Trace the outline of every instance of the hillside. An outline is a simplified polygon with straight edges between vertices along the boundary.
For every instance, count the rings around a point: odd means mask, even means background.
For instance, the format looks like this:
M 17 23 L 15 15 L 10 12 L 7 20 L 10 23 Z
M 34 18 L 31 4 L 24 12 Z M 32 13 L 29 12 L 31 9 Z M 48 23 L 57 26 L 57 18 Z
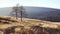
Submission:
M 25 25 L 26 26 L 26 23 L 27 25 L 31 25 L 32 26 L 32 25 L 40 25 L 41 24 L 43 27 L 47 27 L 42 25 L 44 25 L 46 24 L 46 25 L 50 25 L 51 24 L 51 25 L 56 25 L 58 27 L 58 25 L 60 25 L 60 22 L 49 22 L 49 21 L 42 21 L 42 20 L 37 20 L 37 19 L 29 19 L 29 18 L 23 18 L 23 22 L 20 21 L 20 18 L 16 19 L 14 17 L 11 17 L 9 16 L 8 18 L 7 16 L 3 16 L 3 17 L 0 16 L 0 24 L 15 24 L 16 23 L 18 25 L 19 23 L 20 25 L 23 24 L 23 27 Z M 53 26 L 51 28 L 56 28 Z M 1 23 L 1 22 L 3 22 Z M 6 22 L 6 23 L 5 23 Z M 47 26 L 48 27 L 48 26 Z M 50 27 L 50 26 L 49 26 Z
M 2 16 L 0 17 L 0 33 L 4 32 L 5 31 L 6 34 L 8 34 L 8 33 L 13 33 L 13 30 L 15 33 L 18 33 L 19 32 L 19 33 L 24 33 L 24 32 L 27 33 L 27 32 L 29 33 L 30 32 L 32 34 L 32 33 L 36 32 L 36 33 L 39 33 L 40 32 L 41 34 L 44 33 L 44 34 L 47 34 L 47 31 L 49 34 L 57 34 L 57 33 L 60 34 L 60 22 L 49 22 L 49 21 L 42 21 L 42 20 L 37 20 L 37 19 L 29 19 L 29 18 L 23 18 L 23 22 L 20 21 L 20 18 L 17 19 L 15 19 L 15 17 L 10 17 L 10 16 Z M 23 30 L 20 30 L 22 28 Z M 44 32 L 43 29 L 44 29 Z M 33 29 L 31 30 L 31 29 Z M 37 30 L 37 29 L 39 29 Z M 38 31 L 38 30 L 40 30 Z M 1 32 L 1 31 L 3 31 Z M 33 31 L 31 32 L 31 31 Z M 16 28 L 17 28 L 17 29 Z M 41 28 L 42 28 L 42 29 Z M 34 30 L 35 29 L 35 30 Z M 23 31 L 23 32 L 22 32 Z M 36 32 L 37 31 L 37 32 Z M 53 32 L 52 31 L 53 31 Z M 6 32 L 7 32 L 7 33 Z M 50 32 L 51 32 L 51 33 Z
M 51 8 L 43 7 L 34 7 L 28 6 L 24 6 L 25 9 L 27 14 L 28 14 L 28 18 L 31 18 L 43 20 L 53 21 L 54 23 L 54 21 L 59 22 L 60 22 L 60 9 Z M 9 7 L 5 8 L 0 8 L 0 15 L 7 16 L 11 16 L 10 13 L 12 11 L 12 7 Z

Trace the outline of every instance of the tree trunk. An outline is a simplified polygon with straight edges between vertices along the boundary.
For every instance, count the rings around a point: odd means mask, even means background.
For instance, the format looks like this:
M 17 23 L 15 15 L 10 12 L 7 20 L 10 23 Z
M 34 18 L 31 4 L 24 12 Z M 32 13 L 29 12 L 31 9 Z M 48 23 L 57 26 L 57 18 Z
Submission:
M 21 12 L 21 23 L 22 21 L 22 10 Z
M 17 10 L 16 13 L 16 19 L 19 19 L 17 18 L 18 14 L 17 16 Z

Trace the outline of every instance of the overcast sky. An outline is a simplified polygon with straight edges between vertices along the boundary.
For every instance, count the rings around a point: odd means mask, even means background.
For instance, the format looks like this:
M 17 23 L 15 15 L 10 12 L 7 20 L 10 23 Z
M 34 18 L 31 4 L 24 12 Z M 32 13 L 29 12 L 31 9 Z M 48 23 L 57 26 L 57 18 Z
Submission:
M 20 5 L 27 6 L 34 6 L 41 7 L 45 7 L 56 8 L 60 9 L 60 0 L 0 0 L 0 8 L 3 7 L 10 7 L 15 6 L 19 1 Z

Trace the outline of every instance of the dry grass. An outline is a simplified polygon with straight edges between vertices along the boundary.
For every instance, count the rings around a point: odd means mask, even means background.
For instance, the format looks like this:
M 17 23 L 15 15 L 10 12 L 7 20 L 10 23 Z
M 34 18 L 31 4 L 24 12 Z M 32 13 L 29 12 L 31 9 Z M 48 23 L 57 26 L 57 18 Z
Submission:
M 1 16 L 0 19 L 0 33 L 3 34 L 1 33 L 6 34 L 12 33 L 10 34 L 14 33 L 15 34 L 60 34 L 60 22 L 51 22 L 39 20 L 35 19 L 23 18 L 23 22 L 20 21 L 20 18 L 16 19 L 14 18 L 16 17 L 12 17 L 8 16 L 10 17 L 6 16 Z M 4 19 L 1 19 L 2 18 Z M 5 19 L 6 19 L 6 20 L 5 21 Z

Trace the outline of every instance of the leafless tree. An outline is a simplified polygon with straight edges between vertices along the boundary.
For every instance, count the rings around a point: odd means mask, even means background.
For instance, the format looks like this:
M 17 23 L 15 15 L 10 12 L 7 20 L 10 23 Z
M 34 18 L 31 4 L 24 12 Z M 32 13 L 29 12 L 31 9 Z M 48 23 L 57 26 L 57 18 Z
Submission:
M 12 9 L 12 13 L 11 11 L 10 15 L 16 17 L 17 20 L 19 16 L 21 18 L 21 22 L 23 17 L 27 17 L 27 14 L 24 7 L 23 6 L 19 6 L 17 3 L 16 7 L 13 7 Z

